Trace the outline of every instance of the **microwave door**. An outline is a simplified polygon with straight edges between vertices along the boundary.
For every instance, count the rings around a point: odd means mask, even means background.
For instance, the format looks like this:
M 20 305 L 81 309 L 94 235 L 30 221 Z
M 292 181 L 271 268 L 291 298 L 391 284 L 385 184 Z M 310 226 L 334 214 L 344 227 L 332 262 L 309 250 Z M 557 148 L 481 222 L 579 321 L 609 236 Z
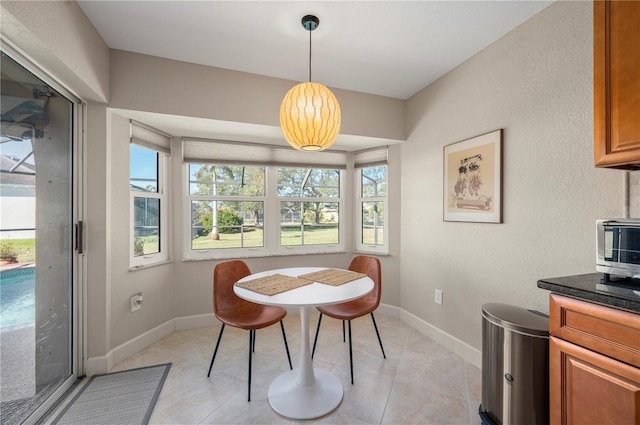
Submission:
M 618 248 L 618 262 L 625 264 L 632 264 L 636 265 L 640 264 L 640 228 L 634 227 L 619 227 L 619 240 L 617 244 Z M 614 245 L 615 247 L 615 240 Z
M 619 233 L 620 227 L 612 227 L 604 226 L 604 260 L 617 263 L 619 260 L 619 249 L 618 251 L 620 235 Z

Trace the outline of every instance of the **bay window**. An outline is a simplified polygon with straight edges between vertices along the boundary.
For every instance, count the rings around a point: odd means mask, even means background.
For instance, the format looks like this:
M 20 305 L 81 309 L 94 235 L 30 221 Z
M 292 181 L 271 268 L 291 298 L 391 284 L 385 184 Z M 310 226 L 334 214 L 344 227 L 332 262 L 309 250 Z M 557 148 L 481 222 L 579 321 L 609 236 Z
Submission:
M 185 246 L 185 259 L 209 259 L 314 253 L 344 252 L 343 227 L 344 201 L 342 197 L 343 174 L 346 167 L 346 154 L 339 152 L 305 152 L 274 146 L 195 139 L 183 139 L 183 161 L 188 182 L 187 191 L 188 236 Z
M 132 267 L 140 267 L 168 260 L 167 235 L 167 220 L 166 181 L 167 159 L 170 153 L 170 137 L 166 134 L 137 122 L 131 120 L 130 157 L 130 188 L 131 212 L 130 263 Z
M 386 218 L 388 189 L 387 150 L 386 149 L 374 149 L 355 153 L 355 165 L 357 177 L 357 190 L 358 196 L 357 209 L 358 234 L 356 244 L 356 250 L 365 252 L 380 253 L 388 253 L 388 218 Z

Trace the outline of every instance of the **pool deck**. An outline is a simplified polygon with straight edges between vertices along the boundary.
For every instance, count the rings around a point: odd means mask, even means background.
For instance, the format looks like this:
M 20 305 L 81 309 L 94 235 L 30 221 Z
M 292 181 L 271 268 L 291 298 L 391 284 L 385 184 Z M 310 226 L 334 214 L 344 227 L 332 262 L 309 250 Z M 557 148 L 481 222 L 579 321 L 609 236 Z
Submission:
M 33 397 L 36 393 L 35 384 L 35 323 L 31 324 L 4 328 L 0 328 L 0 398 L 2 402 L 11 401 L 20 399 Z
M 0 400 L 4 402 L 33 397 L 35 393 L 35 322 L 30 324 L 0 328 Z M 33 268 L 36 263 L 13 263 L 11 264 L 0 264 L 0 271 L 9 271 L 19 269 Z
M 27 263 L 0 263 L 0 272 L 3 271 L 8 271 L 16 269 L 23 269 L 35 267 L 35 263 L 31 262 Z

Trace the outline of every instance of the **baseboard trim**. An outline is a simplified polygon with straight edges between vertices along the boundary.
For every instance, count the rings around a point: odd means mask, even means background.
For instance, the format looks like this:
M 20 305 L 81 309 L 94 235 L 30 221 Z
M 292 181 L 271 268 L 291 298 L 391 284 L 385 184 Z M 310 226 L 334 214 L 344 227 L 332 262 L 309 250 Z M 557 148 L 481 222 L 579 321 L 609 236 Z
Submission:
M 175 331 L 178 331 L 211 326 L 220 323 L 214 316 L 214 313 L 174 318 L 112 349 L 106 356 L 90 357 L 85 363 L 85 372 L 87 376 L 106 373 L 115 365 L 139 352 Z M 455 353 L 476 367 L 481 368 L 482 360 L 481 351 L 471 346 L 403 309 L 381 303 L 375 313 L 399 319 L 419 332 Z M 289 314 L 297 314 L 297 311 L 293 311 Z
M 89 376 L 106 373 L 116 365 L 151 345 L 175 331 L 185 330 L 211 326 L 220 323 L 213 313 L 206 314 L 174 318 L 116 347 L 104 356 L 94 357 L 89 357 L 85 363 L 85 375 Z
M 401 314 L 402 310 L 400 308 L 393 306 L 384 304 L 380 304 L 376 310 L 375 311 L 376 314 L 378 314 L 397 319 L 401 319 Z
M 176 331 L 192 329 L 203 327 L 213 326 L 220 323 L 213 313 L 205 314 L 190 316 L 175 318 L 175 329 Z
M 92 357 L 88 357 L 84 364 L 85 369 L 84 374 L 87 376 L 92 376 L 97 374 L 101 374 L 105 373 L 112 368 L 113 361 L 111 352 L 104 356 Z
M 481 351 L 440 329 L 410 313 L 404 310 L 400 310 L 400 320 L 418 331 L 461 357 L 468 362 L 481 369 L 482 363 L 482 353 Z

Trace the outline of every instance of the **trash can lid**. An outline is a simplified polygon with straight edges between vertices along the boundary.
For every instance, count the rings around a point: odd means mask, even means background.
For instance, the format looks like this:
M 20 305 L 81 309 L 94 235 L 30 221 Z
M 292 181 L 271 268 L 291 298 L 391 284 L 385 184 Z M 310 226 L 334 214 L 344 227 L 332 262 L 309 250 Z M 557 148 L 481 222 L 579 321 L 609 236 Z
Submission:
M 503 327 L 523 334 L 544 336 L 548 336 L 549 332 L 549 320 L 547 316 L 542 313 L 507 304 L 493 303 L 489 303 L 482 306 L 483 317 L 495 324 Z

